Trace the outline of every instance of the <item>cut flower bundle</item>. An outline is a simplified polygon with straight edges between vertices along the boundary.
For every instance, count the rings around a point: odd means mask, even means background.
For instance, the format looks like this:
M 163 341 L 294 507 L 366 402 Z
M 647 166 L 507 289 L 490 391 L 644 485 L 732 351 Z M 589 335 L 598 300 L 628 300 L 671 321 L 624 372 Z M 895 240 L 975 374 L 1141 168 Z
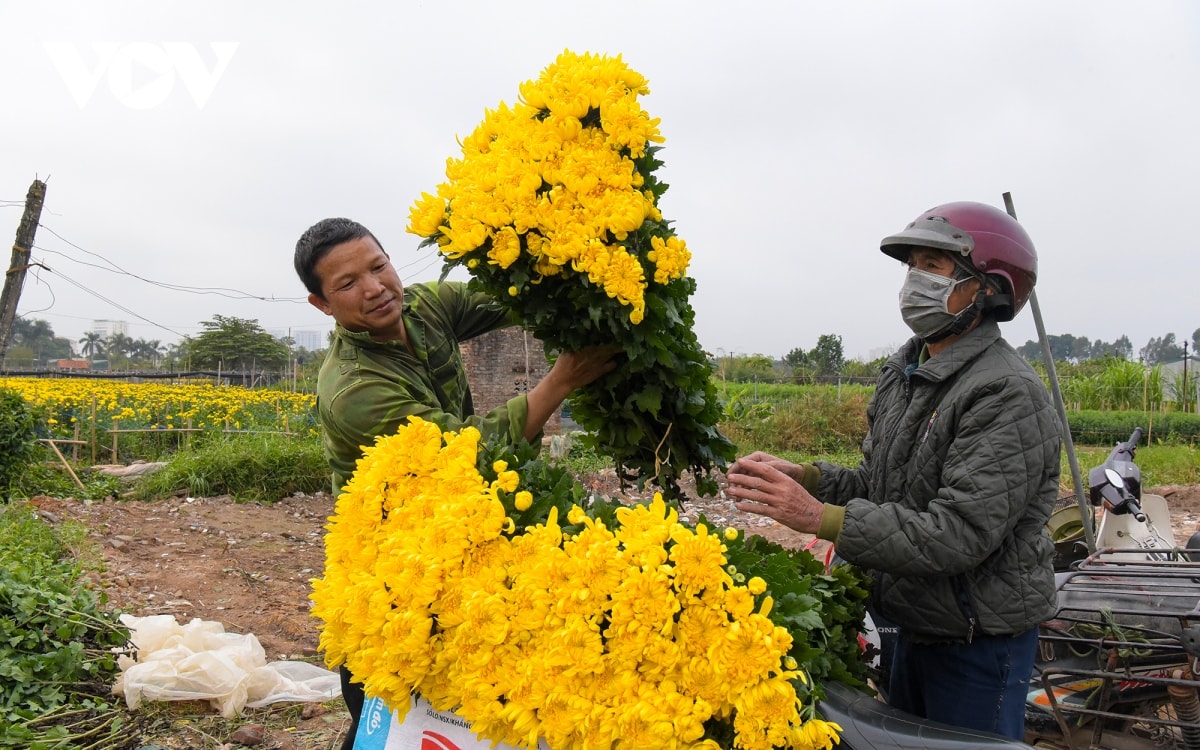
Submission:
M 370 695 L 380 698 L 402 715 L 414 694 L 461 716 L 482 739 L 533 748 L 541 738 L 552 748 L 598 747 L 679 748 L 829 748 L 838 730 L 814 712 L 823 680 L 860 684 L 864 668 L 856 637 L 867 594 L 853 569 L 841 565 L 827 572 L 812 556 L 703 522 L 687 526 L 659 495 L 648 504 L 629 506 L 589 497 L 566 471 L 534 457 L 532 448 L 489 447 L 474 428 L 444 433 L 434 424 L 414 419 L 366 451 L 327 525 L 325 577 L 313 582 L 314 614 L 324 621 L 320 640 L 329 666 L 345 665 Z
M 708 359 L 692 330 L 694 314 L 689 302 L 696 282 L 686 275 L 691 253 L 661 214 L 657 203 L 667 186 L 655 177 L 659 123 L 642 110 L 637 97 L 649 93 L 645 78 L 616 58 L 565 52 L 535 80 L 520 86 L 520 102 L 488 111 L 483 122 L 462 143 L 462 157 L 448 160 L 446 179 L 433 194 L 425 193 L 411 209 L 409 230 L 438 246 L 447 267 L 465 266 L 475 289 L 488 291 L 553 351 L 571 351 L 591 345 L 617 344 L 626 359 L 617 371 L 578 392 L 571 400 L 572 414 L 602 451 L 614 457 L 624 479 L 653 480 L 674 499 L 679 498 L 678 472 L 691 468 L 701 494 L 715 494 L 716 482 L 708 474 L 733 459 L 734 447 L 715 427 L 721 413 Z

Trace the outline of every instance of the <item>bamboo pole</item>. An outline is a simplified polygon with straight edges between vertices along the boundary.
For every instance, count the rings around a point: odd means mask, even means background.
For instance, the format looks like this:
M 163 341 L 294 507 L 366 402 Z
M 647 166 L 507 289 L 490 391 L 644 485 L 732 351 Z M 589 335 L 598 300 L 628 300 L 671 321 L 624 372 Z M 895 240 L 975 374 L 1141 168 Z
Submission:
M 53 439 L 42 439 L 39 441 L 49 445 L 52 449 L 68 472 L 71 477 L 80 489 L 85 489 L 85 485 L 81 481 L 73 470 L 69 463 L 57 446 Z
M 93 466 L 97 463 L 97 452 L 96 423 L 97 400 L 95 395 L 93 395 L 91 401 L 90 439 L 89 444 L 91 455 L 91 462 Z

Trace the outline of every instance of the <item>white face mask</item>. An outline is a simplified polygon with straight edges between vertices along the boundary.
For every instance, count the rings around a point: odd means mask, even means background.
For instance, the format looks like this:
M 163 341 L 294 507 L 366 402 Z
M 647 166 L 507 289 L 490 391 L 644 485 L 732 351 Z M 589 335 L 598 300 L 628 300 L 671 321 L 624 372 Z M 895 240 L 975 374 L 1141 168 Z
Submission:
M 958 284 L 969 279 L 955 279 L 920 270 L 910 266 L 899 294 L 900 309 L 903 320 L 918 337 L 928 340 L 943 332 L 956 322 L 959 314 L 949 312 L 949 299 Z

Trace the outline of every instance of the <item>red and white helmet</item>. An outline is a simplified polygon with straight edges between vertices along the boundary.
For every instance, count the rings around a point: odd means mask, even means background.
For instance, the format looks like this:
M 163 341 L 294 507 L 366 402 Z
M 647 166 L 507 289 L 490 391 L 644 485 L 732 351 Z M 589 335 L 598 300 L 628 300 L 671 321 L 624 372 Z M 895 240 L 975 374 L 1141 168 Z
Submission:
M 884 238 L 881 243 L 881 251 L 905 263 L 913 247 L 927 247 L 946 251 L 980 273 L 994 276 L 1000 283 L 1002 293 L 988 300 L 988 306 L 999 321 L 1009 321 L 1026 305 L 1037 279 L 1037 255 L 1031 239 L 1018 222 L 1006 212 L 986 204 L 974 202 L 954 202 L 937 206 L 922 213 L 902 231 Z

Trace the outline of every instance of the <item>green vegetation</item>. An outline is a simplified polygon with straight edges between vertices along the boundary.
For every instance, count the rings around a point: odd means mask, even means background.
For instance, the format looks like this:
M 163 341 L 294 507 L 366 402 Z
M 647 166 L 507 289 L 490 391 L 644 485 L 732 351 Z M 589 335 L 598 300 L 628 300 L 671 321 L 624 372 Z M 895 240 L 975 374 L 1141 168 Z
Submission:
M 1179 412 L 1107 411 L 1068 411 L 1068 419 L 1074 441 L 1084 445 L 1114 445 L 1117 441 L 1127 441 L 1135 427 L 1141 427 L 1144 433 L 1142 445 L 1184 445 L 1193 446 L 1200 441 L 1200 415 Z
M 118 669 L 112 649 L 125 646 L 129 633 L 116 621 L 116 614 L 104 611 L 105 597 L 89 588 L 81 577 L 87 565 L 71 551 L 81 549 L 86 531 L 75 525 L 50 526 L 31 505 L 15 504 L 0 509 L 0 746 L 49 748 L 122 747 L 126 715 L 120 705 L 112 703 L 109 690 Z
M 111 496 L 119 496 L 121 489 L 121 482 L 119 478 L 96 472 L 88 472 L 79 467 L 75 467 L 76 475 L 84 486 L 79 487 L 57 458 L 48 448 L 38 446 L 31 457 L 30 462 L 11 487 L 11 500 L 27 500 L 40 495 L 59 498 L 68 497 L 89 500 L 99 500 Z
M 1136 454 L 1136 461 L 1141 471 L 1143 488 L 1163 485 L 1183 485 L 1200 484 L 1200 452 L 1192 445 L 1156 444 L 1140 447 Z M 1102 463 L 1113 447 L 1076 447 L 1076 453 L 1085 483 L 1088 469 Z M 1071 477 L 1064 450 L 1062 481 L 1063 486 L 1070 486 Z
M 214 315 L 212 320 L 200 323 L 205 330 L 194 339 L 188 341 L 184 354 L 193 366 L 229 370 L 256 370 L 278 369 L 288 362 L 289 350 L 287 345 L 273 337 L 260 326 L 257 321 L 222 315 Z
M 286 427 L 304 426 L 301 435 L 261 434 L 214 434 L 164 448 L 150 441 L 122 440 L 122 457 L 165 460 L 168 466 L 131 484 L 74 467 L 85 487 L 79 488 L 57 459 L 30 436 L 24 444 L 32 446 L 9 490 L 13 498 L 29 498 L 40 494 L 98 499 L 108 496 L 133 496 L 144 500 L 184 492 L 197 496 L 229 494 L 241 501 L 273 501 L 292 493 L 327 490 L 328 476 L 316 431 L 301 414 L 270 408 L 270 414 L 283 413 Z M 868 385 L 802 385 L 790 383 L 716 383 L 721 410 L 720 431 L 736 445 L 738 456 L 758 450 L 800 462 L 821 459 L 854 466 L 860 459 L 859 448 L 866 434 L 866 408 L 874 388 Z M 1189 484 L 1197 481 L 1192 453 L 1200 438 L 1200 415 L 1174 410 L 1069 410 L 1073 441 L 1080 446 L 1097 446 L 1100 456 L 1118 441 L 1127 439 L 1134 427 L 1141 426 L 1147 435 L 1139 456 L 1148 483 Z M 1121 391 L 1114 383 L 1122 381 L 1125 389 L 1145 389 L 1145 383 L 1132 383 L 1133 369 L 1094 361 L 1070 369 L 1069 382 L 1108 382 L 1110 394 Z M 613 460 L 577 439 L 548 450 L 579 475 L 613 467 Z M 45 428 L 36 423 L 30 432 L 28 411 L 0 389 L 0 426 L 22 423 L 27 436 Z M 0 441 L 22 431 L 13 426 L 0 431 Z M 1156 466 L 1156 457 L 1168 454 L 1175 457 Z M 1081 458 L 1084 470 L 1094 464 Z
M 37 446 L 36 419 L 34 408 L 17 393 L 9 389 L 0 389 L 0 503 L 8 498 L 11 492 L 10 487 L 20 476 L 33 455 Z
M 857 450 L 866 435 L 866 409 L 872 390 L 866 386 L 822 386 L 727 384 L 719 390 L 726 402 L 725 417 L 719 427 L 739 448 L 739 454 L 748 453 L 747 447 L 778 455 L 787 451 L 813 454 Z
M 793 461 L 808 462 L 819 459 L 850 467 L 861 461 L 860 447 L 866 431 L 865 411 L 872 389 L 866 386 L 807 386 L 784 384 L 729 384 L 720 389 L 725 402 L 725 417 L 719 428 L 737 444 L 739 456 L 759 450 Z M 1082 472 L 1102 462 L 1116 442 L 1127 440 L 1135 427 L 1141 426 L 1146 434 L 1137 455 L 1145 486 L 1200 483 L 1200 454 L 1195 447 L 1200 441 L 1200 415 L 1168 411 L 1150 412 L 1140 411 L 1068 411 L 1068 419 Z M 1062 481 L 1069 486 L 1071 476 L 1064 449 Z
M 297 492 L 310 493 L 330 490 L 329 470 L 321 451 L 319 439 L 315 437 L 292 437 L 276 434 L 234 435 L 220 441 L 206 443 L 197 450 L 174 454 L 164 468 L 139 480 L 135 486 L 134 495 L 140 499 L 152 499 L 185 491 L 191 495 L 201 497 L 228 494 L 238 501 L 276 501 Z

